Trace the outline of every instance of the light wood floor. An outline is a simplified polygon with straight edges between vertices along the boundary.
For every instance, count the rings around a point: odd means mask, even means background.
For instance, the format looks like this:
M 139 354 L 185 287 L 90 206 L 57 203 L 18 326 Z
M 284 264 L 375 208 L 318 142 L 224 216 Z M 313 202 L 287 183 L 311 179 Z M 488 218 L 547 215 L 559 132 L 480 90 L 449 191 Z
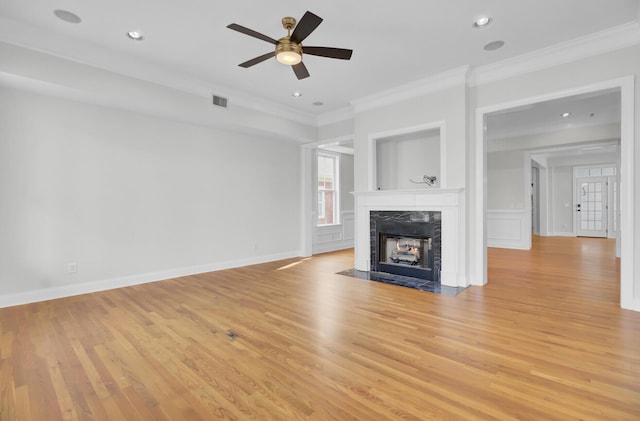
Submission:
M 613 241 L 603 239 L 535 238 L 533 252 L 489 249 L 489 285 L 471 288 L 454 298 L 334 274 L 353 266 L 353 253 L 346 251 L 224 271 L 0 310 L 0 420 L 119 420 L 308 419 L 331 420 L 438 419 L 457 420 L 512 419 L 537 420 L 640 420 L 640 314 L 619 309 L 619 262 L 613 257 Z

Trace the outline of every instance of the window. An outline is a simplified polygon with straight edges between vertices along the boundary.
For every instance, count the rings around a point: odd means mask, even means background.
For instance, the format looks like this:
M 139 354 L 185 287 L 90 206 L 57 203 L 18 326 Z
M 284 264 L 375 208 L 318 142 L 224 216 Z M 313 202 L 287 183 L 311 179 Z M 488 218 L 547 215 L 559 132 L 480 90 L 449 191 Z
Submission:
M 318 208 L 317 213 L 317 225 L 330 225 L 339 223 L 338 212 L 338 197 L 339 192 L 338 183 L 338 177 L 339 159 L 338 155 L 318 153 L 317 160 L 317 187 L 318 195 L 317 204 Z
M 576 167 L 576 177 L 587 177 L 608 176 L 612 176 L 616 175 L 616 167 Z

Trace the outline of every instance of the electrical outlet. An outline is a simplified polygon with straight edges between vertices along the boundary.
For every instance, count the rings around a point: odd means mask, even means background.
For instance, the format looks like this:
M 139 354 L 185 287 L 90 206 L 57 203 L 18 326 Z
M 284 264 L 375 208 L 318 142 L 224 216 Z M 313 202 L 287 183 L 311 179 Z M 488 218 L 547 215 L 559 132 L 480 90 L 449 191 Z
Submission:
M 78 269 L 78 264 L 75 262 L 71 262 L 69 263 L 68 264 L 68 273 L 77 273 Z

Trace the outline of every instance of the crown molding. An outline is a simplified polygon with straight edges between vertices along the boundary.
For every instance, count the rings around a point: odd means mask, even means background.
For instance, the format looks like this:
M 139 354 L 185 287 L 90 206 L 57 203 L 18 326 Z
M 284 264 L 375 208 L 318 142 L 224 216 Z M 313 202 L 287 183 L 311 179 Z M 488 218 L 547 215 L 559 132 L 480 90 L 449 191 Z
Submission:
M 640 43 L 640 24 L 635 21 L 629 23 L 564 42 L 518 56 L 476 68 L 470 73 L 469 86 L 476 86 L 485 84 L 575 61 L 635 45 Z
M 317 125 L 320 126 L 328 125 L 348 120 L 354 119 L 354 112 L 353 107 L 349 106 L 343 108 L 322 114 L 317 117 Z
M 427 78 L 402 85 L 392 89 L 380 92 L 375 94 L 351 101 L 355 111 L 357 113 L 407 100 L 466 84 L 470 66 L 463 66 Z
M 80 64 L 107 71 L 197 96 L 210 98 L 214 94 L 228 98 L 230 104 L 303 124 L 317 126 L 317 115 L 309 113 L 252 95 L 246 92 L 222 85 L 217 85 L 201 80 L 179 69 L 171 69 L 132 55 L 124 56 L 120 53 L 104 48 L 97 49 L 70 37 L 60 34 L 53 36 L 45 33 L 38 28 L 0 17 L 0 41 L 16 46 Z M 73 47 L 64 52 L 60 50 L 60 45 L 67 45 Z M 36 49 L 35 45 L 42 45 L 42 39 L 46 40 L 46 45 Z M 89 56 L 86 51 L 97 51 Z

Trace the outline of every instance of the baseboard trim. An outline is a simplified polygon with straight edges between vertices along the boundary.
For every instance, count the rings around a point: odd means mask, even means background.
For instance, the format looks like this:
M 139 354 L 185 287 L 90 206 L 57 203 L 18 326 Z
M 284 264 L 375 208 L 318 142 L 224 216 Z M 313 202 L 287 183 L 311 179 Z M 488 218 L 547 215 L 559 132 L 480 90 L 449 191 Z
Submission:
M 354 243 L 353 238 L 349 240 L 345 240 L 323 243 L 319 243 L 313 244 L 313 254 L 324 253 L 334 251 L 342 250 L 354 247 Z
M 68 297 L 136 285 L 209 272 L 287 259 L 301 256 L 301 252 L 297 250 L 288 252 L 222 262 L 218 262 L 202 265 L 178 268 L 155 272 L 146 273 L 90 282 L 41 289 L 9 294 L 0 295 L 0 308 L 10 307 L 20 305 Z

